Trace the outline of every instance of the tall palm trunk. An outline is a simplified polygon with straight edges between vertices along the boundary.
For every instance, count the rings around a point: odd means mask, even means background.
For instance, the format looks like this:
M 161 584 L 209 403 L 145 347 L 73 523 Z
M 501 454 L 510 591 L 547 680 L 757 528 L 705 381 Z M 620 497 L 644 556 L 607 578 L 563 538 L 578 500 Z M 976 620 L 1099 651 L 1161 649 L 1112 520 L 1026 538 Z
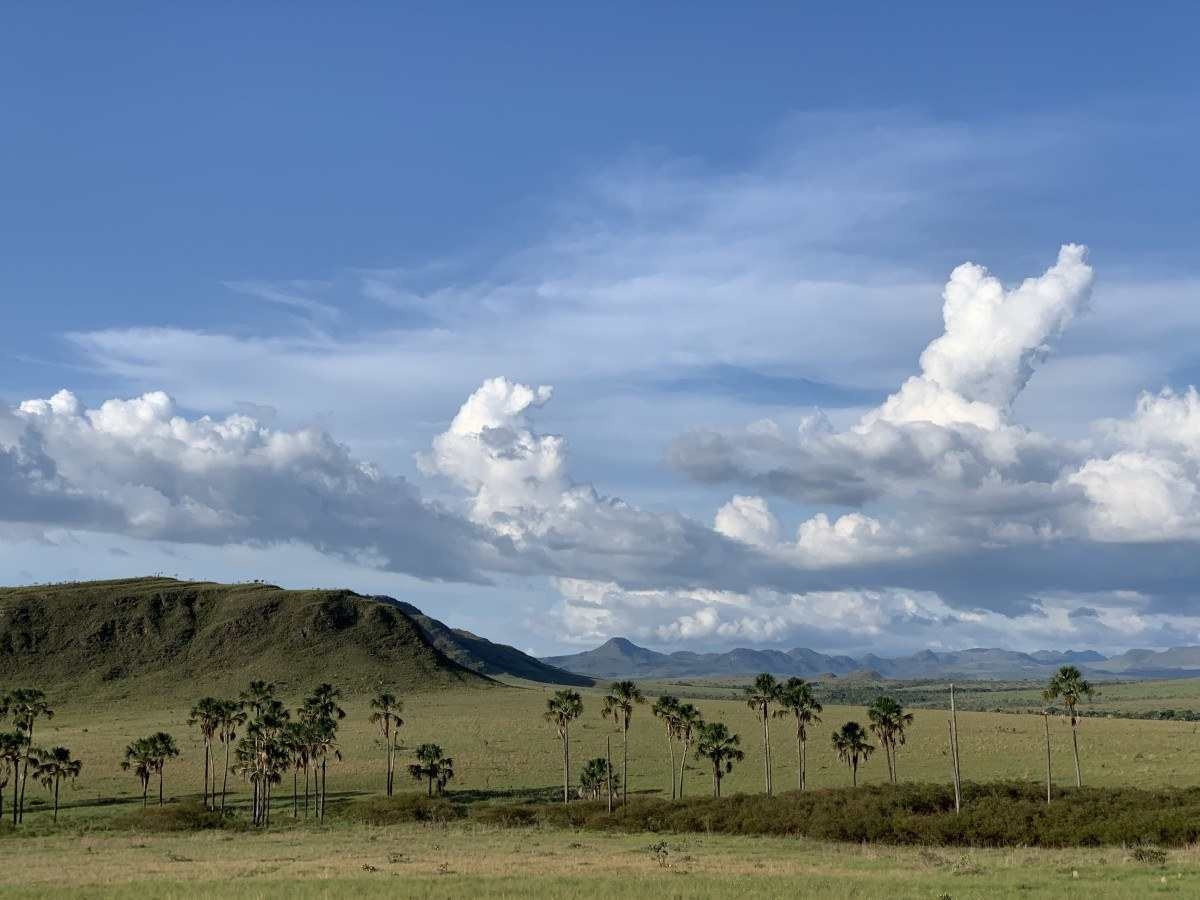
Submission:
M 1051 765 L 1051 753 L 1050 734 L 1048 724 L 1049 713 L 1045 709 L 1043 713 L 1045 734 L 1046 756 L 1046 801 L 1048 805 L 1051 801 L 1052 778 Z
M 60 780 L 57 776 L 54 781 L 54 805 L 53 820 L 56 824 L 59 808 L 60 786 Z
M 799 764 L 798 775 L 798 789 L 803 792 L 806 786 L 806 743 L 802 736 L 799 728 L 797 728 L 797 744 Z
M 674 740 L 670 730 L 668 728 L 668 740 L 670 756 L 670 763 L 669 772 L 671 783 L 671 799 L 676 800 L 675 765 Z
M 26 751 L 24 756 L 20 781 L 20 791 L 19 800 L 17 804 L 17 822 L 23 822 L 23 818 L 28 771 L 29 757 L 33 747 L 33 718 L 27 719 L 27 732 Z
M 569 803 L 569 774 L 570 770 L 569 761 L 569 727 L 564 727 L 562 735 L 564 756 L 564 773 L 563 800 L 564 804 Z
M 720 765 L 714 762 L 714 797 L 719 798 L 720 796 L 721 778 Z
M 148 801 L 148 788 L 150 779 L 148 774 L 143 780 L 143 808 L 145 809 L 147 805 Z
M 293 764 L 293 817 L 294 819 L 299 817 L 298 787 L 298 767 Z
M 1071 715 L 1071 721 L 1072 737 L 1076 782 L 1077 787 L 1082 787 L 1080 762 L 1077 738 L 1077 719 L 1072 708 Z
M 682 740 L 683 750 L 682 754 L 679 754 L 679 799 L 683 800 L 683 774 L 685 769 L 688 768 L 688 749 L 690 745 L 686 740 Z
M 159 767 L 158 772 L 159 779 L 158 782 L 158 798 L 160 807 L 164 804 L 163 775 L 163 767 Z
M 309 796 L 310 788 L 309 761 L 306 757 L 304 764 L 304 772 L 305 776 L 304 791 L 304 817 L 306 821 L 309 816 Z
M 767 705 L 763 704 L 761 711 L 763 727 L 764 755 L 764 781 L 765 791 L 769 796 L 772 792 L 771 773 L 771 764 L 769 734 L 769 715 Z
M 628 795 L 628 739 L 627 741 L 629 722 L 627 715 L 623 721 L 623 742 L 622 746 L 623 756 L 622 789 L 622 806 L 627 805 Z
M 320 820 L 323 824 L 325 816 L 325 807 L 327 795 L 327 761 L 325 757 L 322 757 L 321 766 L 321 778 L 319 810 Z
M 210 739 L 206 736 L 204 740 L 204 749 L 205 749 L 204 762 L 203 804 L 206 808 L 210 808 L 209 799 L 209 788 L 211 763 L 210 762 L 211 756 Z
M 222 815 L 224 815 L 226 807 L 227 783 L 229 770 L 230 748 L 230 742 L 225 742 L 225 767 L 223 775 L 222 786 L 221 809 Z
M 394 749 L 390 726 L 385 731 L 385 738 L 387 758 L 386 796 L 391 797 L 393 794 L 393 778 L 394 756 Z
M 857 775 L 858 763 L 857 759 L 854 759 L 851 766 L 852 770 L 852 787 L 857 787 Z

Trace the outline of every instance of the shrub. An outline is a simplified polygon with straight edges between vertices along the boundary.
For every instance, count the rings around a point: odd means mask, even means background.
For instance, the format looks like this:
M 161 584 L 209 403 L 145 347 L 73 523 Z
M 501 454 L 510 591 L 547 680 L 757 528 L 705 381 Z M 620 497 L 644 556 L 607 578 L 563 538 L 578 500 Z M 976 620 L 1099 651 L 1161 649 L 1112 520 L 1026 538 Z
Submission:
M 113 828 L 152 832 L 197 831 L 226 827 L 232 824 L 232 820 L 222 815 L 219 811 L 213 812 L 200 803 L 179 803 L 133 810 L 114 817 L 111 823 Z
M 680 801 L 638 798 L 608 814 L 604 803 L 502 805 L 471 812 L 476 820 L 504 827 L 540 824 L 613 831 L 661 833 L 708 833 L 798 836 L 835 841 L 920 845 L 979 846 L 1182 846 L 1200 839 L 1200 789 L 1165 791 L 1088 788 L 1056 791 L 1052 804 L 1046 805 L 1043 786 L 1031 783 L 965 784 L 963 813 L 955 815 L 952 789 L 948 786 L 924 784 L 876 785 L 788 793 L 777 796 L 741 795 L 719 799 L 697 798 Z
M 410 822 L 444 823 L 464 816 L 464 810 L 445 798 L 414 794 L 398 794 L 392 798 L 380 797 L 352 801 L 343 805 L 335 811 L 338 818 L 369 825 L 389 825 Z

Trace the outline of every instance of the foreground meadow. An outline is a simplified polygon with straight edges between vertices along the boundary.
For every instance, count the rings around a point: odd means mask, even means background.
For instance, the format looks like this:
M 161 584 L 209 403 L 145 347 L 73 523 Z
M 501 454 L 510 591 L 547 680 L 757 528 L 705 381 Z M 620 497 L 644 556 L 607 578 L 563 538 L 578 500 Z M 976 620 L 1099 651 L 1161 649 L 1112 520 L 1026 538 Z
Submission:
M 341 824 L 313 830 L 281 829 L 265 833 L 107 834 L 29 836 L 4 842 L 7 865 L 0 867 L 0 893 L 16 897 L 338 897 L 342 896 L 499 897 L 793 897 L 797 896 L 963 898 L 1017 895 L 1032 897 L 1131 897 L 1200 894 L 1200 852 L 1193 848 L 1169 852 L 1164 861 L 1144 861 L 1122 848 L 1070 850 L 952 850 L 841 845 L 794 839 L 691 835 L 665 838 L 552 829 L 503 830 L 464 824 L 373 827 Z

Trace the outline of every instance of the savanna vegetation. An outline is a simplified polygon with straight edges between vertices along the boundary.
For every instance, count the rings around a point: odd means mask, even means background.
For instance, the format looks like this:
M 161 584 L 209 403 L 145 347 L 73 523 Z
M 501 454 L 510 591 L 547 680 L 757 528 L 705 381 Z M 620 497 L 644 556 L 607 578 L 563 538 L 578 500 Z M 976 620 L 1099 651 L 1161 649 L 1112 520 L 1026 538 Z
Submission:
M 894 696 L 878 693 L 865 709 L 823 704 L 812 683 L 761 676 L 744 686 L 740 700 L 689 701 L 624 680 L 596 690 L 513 688 L 409 694 L 382 685 L 367 695 L 346 695 L 328 682 L 300 694 L 257 680 L 235 694 L 203 697 L 170 710 L 141 709 L 107 719 L 99 708 L 66 704 L 86 725 L 67 723 L 63 705 L 28 687 L 6 692 L 2 706 L 11 728 L 0 739 L 11 832 L 50 841 L 56 833 L 90 835 L 248 830 L 315 835 L 366 827 L 481 829 L 688 836 L 737 841 L 747 836 L 967 848 L 1121 846 L 1175 853 L 1200 837 L 1200 787 L 1179 788 L 1162 759 L 1194 742 L 1179 723 L 1102 722 L 1103 740 L 1078 716 L 998 717 L 965 711 L 961 813 L 955 800 L 944 714 L 908 709 Z M 1065 666 L 1045 688 L 1044 703 L 1082 711 L 1093 687 Z M 1049 732 L 1050 793 L 1039 782 Z M 401 789 L 394 773 L 401 765 L 416 791 Z M 1135 779 L 1140 753 L 1154 778 Z M 1100 787 L 1079 787 L 1085 767 Z M 35 779 L 22 801 L 26 767 Z M 560 788 L 553 788 L 556 745 Z M 39 747 L 51 727 L 54 747 Z M 795 789 L 777 787 L 783 774 Z

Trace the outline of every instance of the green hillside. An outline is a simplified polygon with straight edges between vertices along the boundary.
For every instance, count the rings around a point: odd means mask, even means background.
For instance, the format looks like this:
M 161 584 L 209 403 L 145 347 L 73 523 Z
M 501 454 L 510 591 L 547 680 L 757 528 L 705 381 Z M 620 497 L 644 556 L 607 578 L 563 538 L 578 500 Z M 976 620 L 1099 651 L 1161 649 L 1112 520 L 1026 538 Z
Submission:
M 395 601 L 399 607 L 417 623 L 431 642 L 453 660 L 474 671 L 490 676 L 509 676 L 539 683 L 568 685 L 580 687 L 592 686 L 596 683 L 593 678 L 556 667 L 507 645 L 495 643 L 463 629 L 453 628 L 427 615 L 411 604 Z
M 395 603 L 373 599 L 345 590 L 287 590 L 260 583 L 228 585 L 157 578 L 136 579 L 0 589 L 0 684 L 35 683 L 50 692 L 119 697 L 145 694 L 198 696 L 202 692 L 233 689 L 256 677 L 278 682 L 284 690 L 330 680 L 349 692 L 363 692 L 381 684 L 409 690 L 456 685 L 487 685 L 491 680 L 454 661 L 431 643 L 420 626 Z

